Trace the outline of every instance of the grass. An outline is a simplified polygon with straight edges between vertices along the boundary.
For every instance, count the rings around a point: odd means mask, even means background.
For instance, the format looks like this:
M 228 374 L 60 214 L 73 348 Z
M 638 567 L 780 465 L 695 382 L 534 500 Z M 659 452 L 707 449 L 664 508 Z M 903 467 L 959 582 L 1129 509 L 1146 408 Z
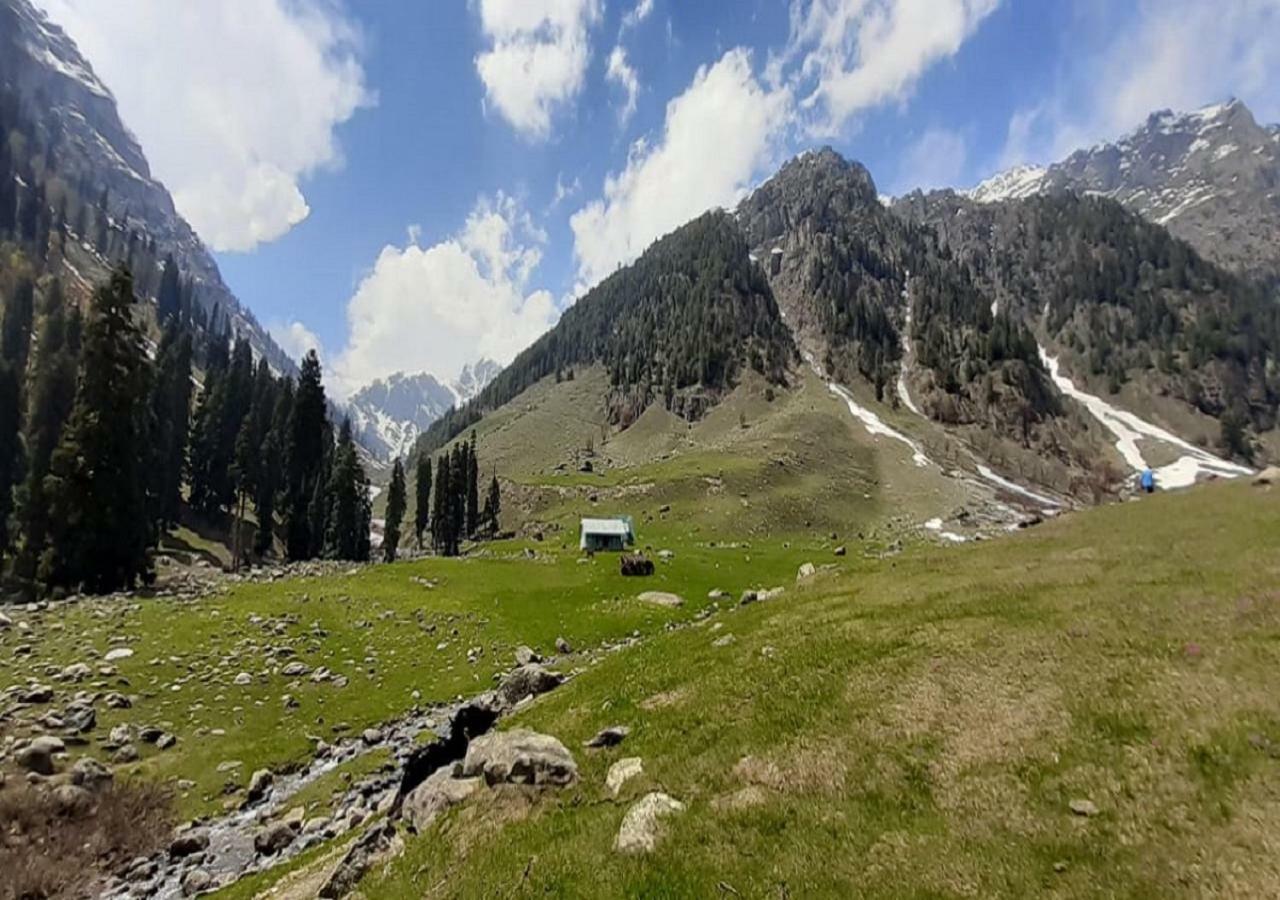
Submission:
M 602 663 L 507 724 L 553 733 L 574 751 L 582 772 L 577 787 L 536 797 L 490 791 L 411 843 L 404 857 L 362 885 L 365 896 L 761 897 L 800 896 L 1274 896 L 1280 889 L 1280 863 L 1270 848 L 1280 821 L 1280 700 L 1273 677 L 1280 668 L 1280 504 L 1276 494 L 1236 483 L 1100 509 L 979 547 L 917 549 L 654 640 Z M 653 856 L 636 860 L 615 855 L 610 845 L 629 800 L 657 788 L 688 803 Z M 602 787 L 608 764 L 623 755 L 643 757 L 645 774 L 614 803 Z M 634 729 L 622 748 L 589 753 L 578 748 L 595 730 L 613 723 Z M 1096 817 L 1073 816 L 1068 805 L 1078 798 L 1097 804 Z M 737 640 L 725 648 L 711 642 L 726 632 Z

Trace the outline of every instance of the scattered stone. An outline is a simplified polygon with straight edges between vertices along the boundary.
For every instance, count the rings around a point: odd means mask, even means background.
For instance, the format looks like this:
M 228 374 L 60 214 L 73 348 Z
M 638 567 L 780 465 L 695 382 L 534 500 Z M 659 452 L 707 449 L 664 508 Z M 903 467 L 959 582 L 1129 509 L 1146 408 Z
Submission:
M 132 708 L 132 702 L 130 698 L 118 692 L 111 692 L 104 696 L 104 702 L 109 709 L 128 709 Z
M 617 852 L 629 854 L 642 854 L 651 852 L 656 848 L 660 835 L 660 820 L 684 811 L 686 805 L 664 793 L 652 792 L 631 806 L 624 817 L 614 843 L 614 848 Z
M 19 766 L 28 771 L 47 776 L 54 774 L 54 756 L 65 752 L 66 748 L 64 743 L 61 739 L 51 736 L 40 736 L 35 738 L 24 748 L 17 753 L 16 760 Z
M 846 556 L 847 552 L 847 548 L 843 545 L 836 547 L 833 552 L 835 556 L 840 557 Z
M 93 795 L 83 787 L 73 784 L 67 783 L 56 786 L 50 794 L 50 798 L 57 813 L 68 818 L 78 818 L 88 813 L 94 806 Z
M 251 675 L 246 672 L 240 672 L 233 680 L 233 684 L 237 686 L 246 686 L 252 683 L 253 680 Z
M 799 567 L 796 579 L 797 582 L 802 582 L 815 576 L 817 570 L 815 566 L 812 562 L 806 562 Z
M 274 775 L 270 770 L 262 769 L 254 772 L 250 779 L 246 796 L 246 803 L 252 804 L 262 799 L 271 788 L 274 782 Z
M 116 750 L 112 757 L 112 762 L 116 764 L 127 764 L 135 762 L 140 758 L 139 752 L 135 745 L 130 743 L 123 745 Z
M 491 732 L 474 739 L 468 746 L 462 767 L 462 775 L 466 777 L 481 776 L 490 785 L 505 783 L 563 786 L 572 783 L 577 778 L 577 766 L 572 756 L 560 741 L 553 737 L 526 729 L 515 729 L 505 732 Z
M 675 553 L 668 549 L 664 549 L 657 552 L 658 558 L 664 561 L 669 561 L 675 558 Z
M 518 666 L 524 666 L 533 663 L 540 663 L 542 660 L 541 656 L 529 647 L 522 645 L 516 648 L 515 655 L 516 662 Z
M 211 890 L 216 886 L 213 877 L 202 868 L 193 868 L 184 873 L 181 882 L 182 891 L 184 896 L 193 896 Z
M 254 847 L 256 852 L 261 855 L 274 855 L 285 849 L 295 840 L 301 829 L 300 823 L 296 821 L 281 821 L 272 824 L 258 832 L 254 838 Z
M 402 806 L 402 814 L 417 832 L 422 833 L 446 810 L 461 803 L 481 786 L 482 780 L 478 777 L 454 778 L 450 767 L 444 767 L 436 771 L 407 795 Z
M 714 589 L 709 592 L 707 596 L 709 600 L 718 602 L 721 601 L 727 601 L 730 597 L 729 593 L 721 589 Z
M 166 750 L 171 748 L 177 744 L 177 738 L 173 734 L 166 732 L 159 737 L 154 745 L 160 750 Z
M 144 726 L 138 731 L 138 736 L 141 741 L 148 744 L 156 744 L 164 733 L 162 729 L 156 726 Z
M 194 828 L 176 835 L 170 845 L 169 850 L 170 857 L 176 859 L 188 857 L 204 851 L 209 847 L 210 839 L 208 831 L 202 828 Z
M 1060 874 L 1065 872 L 1068 867 L 1068 862 L 1061 860 L 1053 862 L 1053 871 Z
M 552 672 L 535 663 L 516 668 L 501 681 L 497 691 L 498 697 L 504 705 L 510 707 L 529 696 L 537 696 L 552 690 L 563 683 L 564 677 L 558 673 Z
M 75 682 L 79 682 L 92 676 L 93 672 L 92 668 L 88 665 L 82 662 L 78 662 L 65 667 L 62 671 L 60 677 L 64 680 Z
M 637 595 L 640 601 L 660 606 L 672 608 L 681 607 L 684 603 L 684 599 L 679 595 L 674 593 L 658 591 L 648 591 Z
M 642 759 L 638 757 L 628 757 L 619 760 L 610 767 L 606 776 L 606 787 L 611 795 L 616 797 L 626 782 L 642 774 L 643 770 Z
M 739 602 L 739 606 L 746 606 L 754 603 L 759 600 L 759 595 L 757 591 L 751 590 L 747 590 L 742 593 Z
M 130 742 L 132 739 L 131 727 L 127 724 L 120 724 L 111 729 L 108 736 L 107 747 L 116 748 Z
M 621 743 L 630 732 L 630 727 L 622 725 L 605 727 L 583 745 L 589 748 L 602 748 L 615 746 Z
M 307 676 L 311 671 L 310 667 L 299 661 L 293 661 L 284 666 L 280 673 L 285 677 L 300 677 Z
M 1078 816 L 1085 817 L 1092 817 L 1098 815 L 1099 811 L 1098 807 L 1091 801 L 1087 799 L 1074 799 L 1069 802 L 1069 807 L 1072 813 Z
M 131 658 L 134 654 L 134 650 L 130 648 L 121 647 L 109 650 L 104 656 L 104 661 L 109 663 Z
M 243 767 L 243 763 L 238 760 L 229 760 L 219 763 L 216 767 L 216 771 L 219 773 L 223 773 Z
M 64 719 L 66 729 L 75 734 L 83 734 L 93 730 L 96 726 L 96 712 L 91 705 L 78 705 L 66 708 Z
M 713 647 L 721 648 L 729 646 L 736 642 L 736 637 L 732 634 L 726 634 L 712 642 Z
M 47 685 L 35 685 L 19 695 L 20 702 L 30 704 L 41 704 L 49 702 L 54 697 L 54 692 L 51 686 Z
M 381 742 L 383 738 L 383 732 L 376 728 L 367 728 L 362 733 L 362 741 L 368 746 L 372 746 Z
M 99 761 L 91 757 L 82 757 L 76 761 L 71 770 L 71 783 L 94 792 L 98 792 L 111 784 L 113 780 L 113 774 L 110 769 Z
M 571 644 L 567 640 L 562 637 L 556 637 L 555 646 L 557 653 L 562 654 L 569 654 L 573 652 Z

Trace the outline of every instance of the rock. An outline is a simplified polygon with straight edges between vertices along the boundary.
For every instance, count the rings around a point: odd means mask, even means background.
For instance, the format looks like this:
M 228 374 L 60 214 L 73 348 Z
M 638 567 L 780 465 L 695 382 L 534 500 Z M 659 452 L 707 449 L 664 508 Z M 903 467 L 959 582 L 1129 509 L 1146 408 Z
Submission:
M 462 767 L 462 776 L 467 777 L 481 776 L 490 785 L 505 783 L 563 786 L 572 783 L 577 778 L 577 766 L 572 756 L 560 741 L 553 737 L 526 729 L 515 729 L 505 732 L 491 732 L 474 739 L 468 746 Z
M 555 641 L 555 647 L 558 654 L 569 654 L 573 652 L 571 644 L 567 640 L 562 637 L 557 637 Z
M 45 685 L 35 685 L 19 695 L 20 702 L 31 704 L 41 704 L 49 702 L 54 697 L 54 692 L 51 686 Z
M 185 872 L 181 880 L 181 887 L 184 896 L 193 896 L 213 889 L 216 885 L 212 876 L 202 868 L 194 868 Z
M 65 667 L 62 671 L 60 676 L 63 680 L 72 681 L 77 683 L 92 676 L 93 672 L 92 668 L 88 665 L 82 662 L 78 662 Z
M 747 590 L 742 593 L 739 602 L 739 606 L 744 606 L 752 604 L 758 601 L 759 597 L 758 592 L 751 590 Z
M 383 732 L 376 728 L 367 728 L 362 733 L 361 737 L 365 745 L 372 746 L 381 742 L 383 738 Z
M 128 709 L 132 708 L 132 702 L 130 698 L 117 692 L 111 692 L 104 696 L 104 702 L 109 709 Z
M 589 748 L 602 748 L 615 746 L 621 743 L 630 732 L 630 727 L 622 725 L 605 727 L 583 745 Z
M 246 672 L 240 672 L 233 680 L 233 684 L 237 686 L 246 686 L 251 684 L 253 680 L 251 675 Z
M 718 602 L 727 600 L 731 597 L 728 592 L 721 589 L 714 589 L 709 592 L 707 596 L 709 600 Z
M 498 697 L 503 704 L 509 707 L 514 705 L 528 696 L 538 696 L 551 690 L 563 683 L 564 677 L 558 673 L 552 672 L 535 663 L 531 663 L 517 668 L 507 675 L 501 682 L 497 690 Z
M 329 817 L 319 816 L 305 820 L 302 826 L 302 833 L 305 835 L 311 835 L 321 833 L 328 829 L 332 821 Z
M 311 671 L 310 667 L 299 661 L 293 661 L 284 666 L 280 673 L 285 677 L 301 677 L 309 675 Z
M 675 558 L 675 553 L 668 549 L 664 549 L 657 552 L 658 558 L 664 561 L 669 561 Z
M 618 760 L 610 767 L 606 776 L 606 787 L 610 794 L 616 797 L 625 783 L 643 773 L 642 759 L 638 757 L 629 757 Z
M 1252 486 L 1265 486 L 1280 485 L 1280 466 L 1268 466 L 1252 478 Z
M 154 745 L 160 750 L 166 750 L 171 748 L 176 745 L 177 741 L 176 736 L 166 732 L 159 737 Z
M 836 547 L 833 552 L 835 556 L 840 557 L 844 557 L 847 553 L 847 548 L 842 545 Z
M 300 823 L 293 821 L 280 821 L 267 826 L 254 836 L 254 847 L 256 852 L 261 855 L 274 855 L 285 849 L 295 840 L 301 829 Z
M 1069 807 L 1072 813 L 1078 816 L 1085 817 L 1092 817 L 1098 815 L 1099 810 L 1093 802 L 1087 799 L 1074 799 L 1069 802 Z
M 813 577 L 816 573 L 816 566 L 811 562 L 806 562 L 799 567 L 796 579 L 797 582 L 802 582 Z
M 82 757 L 76 761 L 71 770 L 71 783 L 94 792 L 100 791 L 111 784 L 113 780 L 113 774 L 109 768 L 99 761 L 90 757 Z
M 54 774 L 54 755 L 66 752 L 65 744 L 61 739 L 51 736 L 40 736 L 35 738 L 24 748 L 17 753 L 16 760 L 19 766 L 28 771 L 47 776 Z
M 390 861 L 403 852 L 404 844 L 393 825 L 371 829 L 355 841 L 326 883 L 319 889 L 318 896 L 327 900 L 346 897 L 354 891 L 365 874 L 376 865 Z
M 93 795 L 86 789 L 80 786 L 68 783 L 59 785 L 50 792 L 50 799 L 57 814 L 69 818 L 79 818 L 90 812 L 94 805 Z
M 681 607 L 684 603 L 684 599 L 680 596 L 674 593 L 658 591 L 648 591 L 637 595 L 640 601 L 660 606 L 672 608 Z
M 134 650 L 130 648 L 122 648 L 114 648 L 108 651 L 103 657 L 104 661 L 109 663 L 131 658 L 134 654 Z
M 118 748 L 112 756 L 112 762 L 116 764 L 127 764 L 135 762 L 140 758 L 139 752 L 135 745 L 128 743 Z
M 6 629 L 12 626 L 12 619 L 1 611 L 0 613 L 0 629 Z
M 176 835 L 169 845 L 169 854 L 171 858 L 176 859 L 188 857 L 204 851 L 209 847 L 210 839 L 208 831 L 202 828 L 194 828 Z
M 155 744 L 164 733 L 163 730 L 156 726 L 145 726 L 138 730 L 138 736 L 141 741 L 148 744 Z
M 263 769 L 253 772 L 249 782 L 246 798 L 246 803 L 253 803 L 262 799 L 271 788 L 274 782 L 274 775 L 270 770 Z
M 736 642 L 736 637 L 732 634 L 726 634 L 712 642 L 712 647 L 721 648 L 729 646 Z
M 482 785 L 480 777 L 460 778 L 452 777 L 451 767 L 444 767 L 436 771 L 407 795 L 402 806 L 402 816 L 420 833 L 425 831 L 442 813 L 464 801 Z
M 653 852 L 660 837 L 660 820 L 684 811 L 686 805 L 664 793 L 652 792 L 631 806 L 624 817 L 614 843 L 614 848 L 618 853 L 639 854 Z
M 541 656 L 533 650 L 527 646 L 522 645 L 516 648 L 515 655 L 516 662 L 518 666 L 524 666 L 533 663 L 538 663 L 542 661 Z
M 83 734 L 93 730 L 96 726 L 96 712 L 91 705 L 79 705 L 66 708 L 65 714 L 65 728 L 75 734 Z
M 121 724 L 112 728 L 109 732 L 107 746 L 113 748 L 117 748 L 132 741 L 132 733 L 129 724 Z

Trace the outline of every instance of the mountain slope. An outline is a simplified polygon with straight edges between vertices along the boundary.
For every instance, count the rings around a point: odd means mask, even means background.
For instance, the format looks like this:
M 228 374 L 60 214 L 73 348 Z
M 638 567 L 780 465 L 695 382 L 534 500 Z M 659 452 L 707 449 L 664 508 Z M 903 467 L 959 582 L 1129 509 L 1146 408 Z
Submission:
M 1274 279 L 1280 277 L 1280 153 L 1280 126 L 1261 127 L 1243 102 L 1234 100 L 1186 114 L 1163 111 L 1152 114 L 1143 125 L 1118 141 L 1075 152 L 1065 160 L 1044 168 L 1022 167 L 998 174 L 967 193 L 971 200 L 987 203 L 1068 189 L 1096 193 L 1115 200 L 1193 245 L 1206 258 L 1233 270 Z
M 169 192 L 153 177 L 138 141 L 120 119 L 115 100 L 70 38 L 27 0 L 0 0 L 0 81 L 12 107 L 9 114 L 22 137 L 12 163 L 22 181 L 21 191 L 37 193 L 69 239 L 50 246 L 53 267 L 61 267 L 72 290 L 88 291 L 112 263 L 129 262 L 140 293 L 154 298 L 160 292 L 162 261 L 172 255 L 183 276 L 189 302 L 209 319 L 216 311 L 236 335 L 246 335 L 258 356 L 265 356 L 276 369 L 291 373 L 295 365 L 224 283 L 212 255 L 175 208 Z

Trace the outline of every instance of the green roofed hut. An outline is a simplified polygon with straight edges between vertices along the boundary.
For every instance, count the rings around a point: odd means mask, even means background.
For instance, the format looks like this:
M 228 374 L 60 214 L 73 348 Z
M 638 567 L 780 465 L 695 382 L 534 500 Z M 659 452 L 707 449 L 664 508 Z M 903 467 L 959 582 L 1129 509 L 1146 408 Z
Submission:
M 608 551 L 622 552 L 635 541 L 633 524 L 630 515 L 607 518 L 585 518 L 581 519 L 580 542 L 580 549 L 585 552 Z

